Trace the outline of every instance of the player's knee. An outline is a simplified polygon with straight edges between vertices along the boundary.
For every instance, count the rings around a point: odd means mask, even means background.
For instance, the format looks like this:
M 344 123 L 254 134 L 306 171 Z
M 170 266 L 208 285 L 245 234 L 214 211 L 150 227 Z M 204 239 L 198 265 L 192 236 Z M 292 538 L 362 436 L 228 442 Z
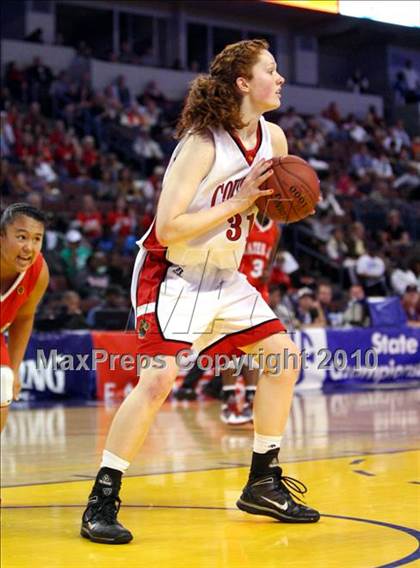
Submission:
M 285 334 L 280 334 L 270 337 L 264 347 L 264 352 L 265 356 L 264 360 L 265 364 L 264 372 L 272 376 L 280 377 L 285 377 L 294 382 L 298 379 L 302 363 L 301 353 L 295 343 Z
M 139 383 L 139 388 L 146 394 L 150 404 L 158 403 L 164 400 L 171 390 L 177 375 L 164 369 L 159 369 L 150 374 L 146 377 L 141 377 Z
M 13 399 L 13 388 L 14 376 L 13 372 L 11 368 L 7 366 L 0 366 L 0 406 L 2 407 L 9 406 Z

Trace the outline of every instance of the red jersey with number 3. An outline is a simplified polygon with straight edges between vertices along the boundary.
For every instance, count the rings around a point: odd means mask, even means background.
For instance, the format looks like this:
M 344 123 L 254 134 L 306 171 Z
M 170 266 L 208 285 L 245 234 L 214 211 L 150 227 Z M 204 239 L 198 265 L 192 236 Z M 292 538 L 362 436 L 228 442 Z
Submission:
M 14 320 L 19 310 L 28 299 L 36 285 L 43 266 L 43 257 L 40 252 L 35 261 L 26 271 L 19 274 L 16 279 L 10 287 L 0 298 L 1 302 L 0 329 L 2 333 L 9 327 Z
M 239 270 L 246 275 L 248 280 L 263 296 L 267 301 L 268 295 L 268 284 L 262 281 L 263 275 L 268 266 L 272 251 L 279 237 L 279 230 L 275 222 L 270 219 L 264 227 L 255 219 L 250 233 L 248 237 L 244 254 L 240 266 Z

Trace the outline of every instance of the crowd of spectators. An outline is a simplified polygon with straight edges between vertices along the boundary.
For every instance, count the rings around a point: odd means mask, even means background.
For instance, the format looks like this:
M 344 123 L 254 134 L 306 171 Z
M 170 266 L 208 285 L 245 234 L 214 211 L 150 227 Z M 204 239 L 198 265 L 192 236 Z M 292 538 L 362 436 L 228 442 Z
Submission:
M 6 68 L 1 109 L 2 207 L 13 201 L 27 201 L 47 211 L 50 217 L 44 252 L 51 271 L 51 286 L 35 322 L 38 329 L 101 327 L 120 329 L 129 324 L 129 285 L 137 241 L 152 222 L 161 188 L 164 170 L 176 143 L 172 137 L 181 102 L 168 100 L 155 83 L 150 83 L 142 93 L 133 93 L 121 74 L 102 90 L 94 90 L 81 51 L 70 68 L 55 76 L 38 56 L 24 70 L 11 61 Z M 282 246 L 275 258 L 270 286 L 270 304 L 288 327 L 365 325 L 369 323 L 367 297 L 397 295 L 412 325 L 420 323 L 420 256 L 417 242 L 420 211 L 420 137 L 411 137 L 400 119 L 388 125 L 373 106 L 362 120 L 352 115 L 342 116 L 336 104 L 330 103 L 319 116 L 303 116 L 291 108 L 271 116 L 286 132 L 290 153 L 303 157 L 316 169 L 321 180 L 323 199 L 316 214 L 297 226 L 285 226 Z

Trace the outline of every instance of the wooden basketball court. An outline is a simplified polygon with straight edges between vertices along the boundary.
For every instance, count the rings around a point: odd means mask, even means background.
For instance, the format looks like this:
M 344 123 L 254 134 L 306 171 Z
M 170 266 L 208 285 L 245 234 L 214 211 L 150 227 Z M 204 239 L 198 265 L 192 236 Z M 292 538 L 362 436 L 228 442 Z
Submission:
M 20 567 L 150 567 L 154 566 L 214 568 L 300 567 L 323 568 L 414 566 L 419 559 L 420 486 L 418 443 L 420 390 L 389 390 L 385 391 L 327 395 L 319 394 L 296 395 L 281 455 L 285 473 L 306 483 L 309 489 L 307 502 L 322 511 L 321 521 L 313 526 L 282 524 L 268 518 L 249 516 L 236 509 L 235 502 L 247 477 L 252 441 L 252 427 L 228 427 L 219 422 L 219 402 L 166 403 L 158 417 L 142 453 L 132 465 L 123 485 L 121 520 L 134 533 L 135 539 L 130 545 L 110 546 L 91 543 L 79 537 L 80 519 L 98 465 L 108 426 L 116 409 L 99 405 L 14 408 L 2 439 L 1 564 L 3 568 Z

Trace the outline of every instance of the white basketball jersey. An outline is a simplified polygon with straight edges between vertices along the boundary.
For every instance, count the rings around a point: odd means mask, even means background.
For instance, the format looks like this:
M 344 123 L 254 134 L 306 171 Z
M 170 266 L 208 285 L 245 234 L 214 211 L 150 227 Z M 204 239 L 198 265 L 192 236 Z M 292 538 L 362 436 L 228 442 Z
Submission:
M 181 242 L 168 246 L 166 256 L 169 261 L 180 266 L 211 265 L 221 269 L 238 269 L 245 247 L 253 216 L 256 212 L 256 207 L 252 206 L 247 210 L 230 218 L 208 232 L 192 240 Z M 186 212 L 191 213 L 211 208 L 235 195 L 252 167 L 248 163 L 243 150 L 229 133 L 223 129 L 212 130 L 215 148 L 215 158 L 212 168 L 204 180 L 200 184 Z M 260 143 L 253 161 L 253 165 L 263 158 L 268 159 L 273 158 L 271 138 L 265 119 L 261 116 L 259 124 Z M 186 139 L 182 139 L 174 151 L 165 176 L 167 175 Z

